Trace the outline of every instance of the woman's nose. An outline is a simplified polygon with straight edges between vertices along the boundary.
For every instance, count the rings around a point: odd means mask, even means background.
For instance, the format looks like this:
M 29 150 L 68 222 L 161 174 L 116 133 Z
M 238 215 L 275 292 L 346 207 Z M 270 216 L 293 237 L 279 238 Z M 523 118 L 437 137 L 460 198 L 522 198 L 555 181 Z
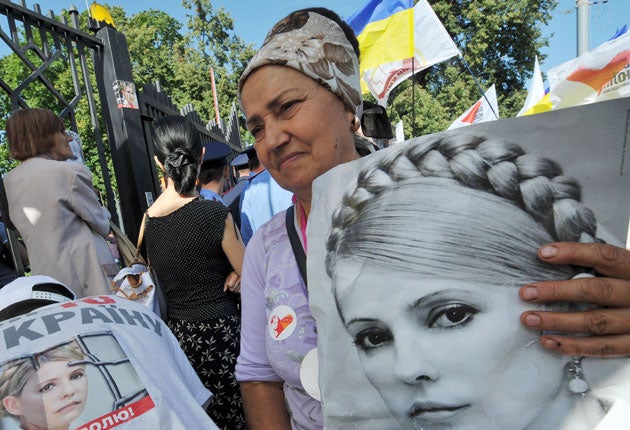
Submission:
M 401 381 L 407 384 L 413 384 L 424 383 L 432 381 L 436 381 L 439 377 L 439 373 L 437 368 L 427 349 L 426 345 L 419 345 L 413 342 L 406 342 L 402 345 L 397 345 L 396 350 L 396 360 L 394 366 L 394 376 Z
M 287 131 L 287 126 L 286 121 L 279 120 L 274 118 L 269 120 L 265 127 L 265 139 L 268 150 L 276 150 L 282 147 L 289 141 L 290 137 L 289 133 Z
M 61 394 L 65 397 L 69 396 L 75 393 L 75 389 L 73 385 L 70 381 L 60 382 Z

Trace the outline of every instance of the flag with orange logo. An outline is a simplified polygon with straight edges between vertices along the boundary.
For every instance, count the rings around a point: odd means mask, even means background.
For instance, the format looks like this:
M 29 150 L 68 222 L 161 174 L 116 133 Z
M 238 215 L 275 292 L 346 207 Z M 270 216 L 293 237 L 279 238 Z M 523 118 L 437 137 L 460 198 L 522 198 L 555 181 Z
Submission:
M 447 128 L 452 129 L 483 122 L 497 120 L 499 119 L 498 114 L 499 110 L 498 105 L 495 85 L 493 84 L 478 101 L 459 117 Z
M 531 108 L 527 113 L 536 113 L 630 96 L 630 34 L 625 34 L 601 45 L 588 53 L 549 70 L 547 74 L 550 85 L 550 92 L 536 105 Z

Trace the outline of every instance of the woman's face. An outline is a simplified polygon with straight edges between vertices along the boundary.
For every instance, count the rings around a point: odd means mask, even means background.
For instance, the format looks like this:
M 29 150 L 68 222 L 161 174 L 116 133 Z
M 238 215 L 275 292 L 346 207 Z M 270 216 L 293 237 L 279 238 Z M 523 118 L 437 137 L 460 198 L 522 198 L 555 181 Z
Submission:
M 20 416 L 23 422 L 49 429 L 67 428 L 72 421 L 79 417 L 86 405 L 88 394 L 88 382 L 84 366 L 79 365 L 73 366 L 68 366 L 68 361 L 51 361 L 43 363 L 38 371 L 31 374 L 20 395 L 13 399 L 13 404 L 7 405 L 5 398 L 5 407 L 12 415 Z
M 64 161 L 73 158 L 74 156 L 69 143 L 72 141 L 72 137 L 71 137 L 64 132 L 58 132 L 53 135 L 54 145 L 50 153 L 51 157 L 56 160 L 60 161 Z
M 388 268 L 365 264 L 363 268 L 339 266 L 335 280 L 346 292 L 339 298 L 339 307 L 348 332 L 354 341 L 366 376 L 377 389 L 391 411 L 404 428 L 457 429 L 523 429 L 537 417 L 558 391 L 562 382 L 565 359 L 544 350 L 538 346 L 538 333 L 521 328 L 517 315 L 527 307 L 519 302 L 514 288 L 496 285 L 483 285 L 464 280 L 423 278 L 411 272 L 393 274 Z
M 256 140 L 255 146 L 258 157 L 276 181 L 283 187 L 299 195 L 304 192 L 310 193 L 312 183 L 315 178 L 339 164 L 350 161 L 358 156 L 354 147 L 352 124 L 354 113 L 350 113 L 336 96 L 312 79 L 289 67 L 268 65 L 258 69 L 249 76 L 242 89 L 242 103 L 247 119 L 247 127 Z

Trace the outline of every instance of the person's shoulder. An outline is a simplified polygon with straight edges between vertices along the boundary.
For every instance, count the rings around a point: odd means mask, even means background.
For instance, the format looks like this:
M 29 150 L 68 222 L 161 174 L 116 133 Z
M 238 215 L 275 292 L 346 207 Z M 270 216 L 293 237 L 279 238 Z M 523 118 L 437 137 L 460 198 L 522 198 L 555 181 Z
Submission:
M 265 223 L 255 232 L 250 241 L 250 243 L 258 236 L 260 240 L 269 246 L 283 241 L 288 235 L 286 228 L 286 210 L 285 210 L 278 213 Z
M 191 202 L 191 209 L 200 210 L 206 213 L 210 213 L 217 214 L 215 213 L 223 214 L 227 215 L 228 210 L 225 205 L 221 202 L 217 200 L 211 199 L 200 198 Z
M 269 182 L 269 181 L 271 177 L 269 171 L 266 169 L 258 173 L 249 180 L 250 184 L 256 184 L 265 182 Z

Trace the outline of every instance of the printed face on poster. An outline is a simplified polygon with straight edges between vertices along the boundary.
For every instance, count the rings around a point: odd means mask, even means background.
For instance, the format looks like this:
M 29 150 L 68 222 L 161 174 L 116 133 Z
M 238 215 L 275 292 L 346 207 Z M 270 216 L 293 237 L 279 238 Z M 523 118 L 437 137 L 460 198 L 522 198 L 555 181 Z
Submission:
M 537 260 L 536 248 L 553 241 L 600 241 L 625 245 L 630 211 L 630 156 L 627 149 L 630 100 L 623 99 L 520 118 L 493 122 L 427 136 L 399 144 L 333 170 L 316 181 L 308 230 L 309 256 L 308 263 L 309 287 L 310 304 L 318 325 L 319 383 L 327 428 L 398 429 L 593 429 L 601 423 L 613 423 L 628 413 L 630 397 L 630 370 L 626 359 L 595 359 L 562 356 L 545 350 L 537 343 L 541 333 L 526 329 L 518 322 L 521 312 L 538 308 L 518 300 L 518 289 L 529 282 L 593 275 L 578 267 L 552 267 Z M 580 303 L 558 303 L 544 308 L 562 311 L 583 309 L 592 305 Z
M 120 80 L 115 80 L 112 85 L 113 90 L 116 97 L 117 105 L 118 109 L 124 108 L 139 109 L 139 105 L 136 91 L 135 84 L 132 82 Z
M 50 348 L 25 356 L 21 356 L 0 364 L 0 411 L 5 418 L 0 423 L 0 429 L 6 430 L 19 429 L 71 429 L 108 428 L 132 421 L 155 408 L 154 404 L 131 363 L 111 333 L 105 332 L 77 336 Z

